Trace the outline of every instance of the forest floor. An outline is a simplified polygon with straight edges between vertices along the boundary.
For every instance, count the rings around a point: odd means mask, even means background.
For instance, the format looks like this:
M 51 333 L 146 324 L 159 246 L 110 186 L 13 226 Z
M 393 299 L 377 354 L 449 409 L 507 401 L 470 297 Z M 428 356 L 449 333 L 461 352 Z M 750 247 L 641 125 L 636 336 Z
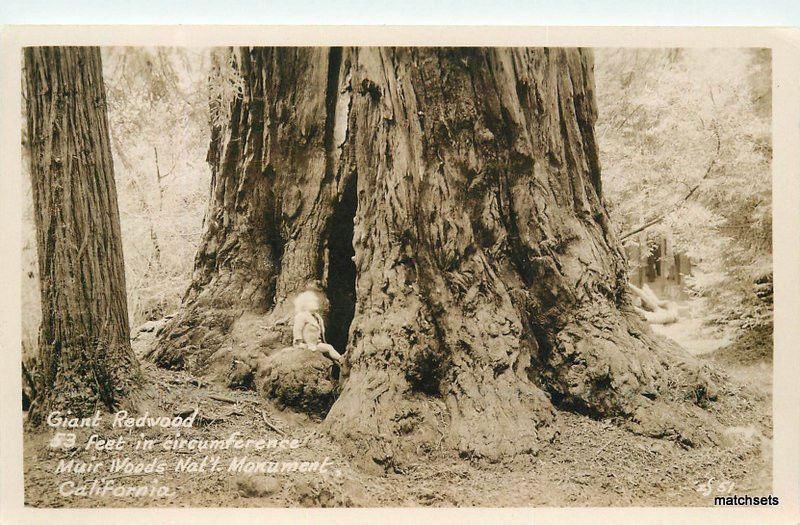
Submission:
M 91 451 L 81 447 L 71 449 L 49 448 L 54 431 L 25 432 L 25 504 L 38 507 L 156 506 L 212 507 L 392 506 L 711 506 L 715 493 L 766 495 L 771 494 L 772 434 L 771 358 L 737 362 L 725 361 L 723 368 L 735 384 L 742 384 L 733 412 L 726 415 L 730 435 L 734 437 L 732 446 L 685 449 L 672 442 L 637 436 L 608 423 L 565 412 L 560 413 L 561 431 L 555 441 L 534 457 L 526 456 L 503 463 L 489 464 L 452 458 L 410 465 L 401 473 L 368 472 L 347 461 L 336 444 L 320 431 L 320 423 L 279 408 L 252 392 L 228 390 L 179 372 L 171 372 L 144 365 L 157 393 L 158 408 L 169 414 L 185 411 L 185 407 L 198 407 L 199 414 L 194 426 L 180 430 L 182 438 L 225 439 L 237 431 L 242 438 L 299 439 L 299 447 L 261 451 L 226 450 L 207 453 L 220 458 L 219 468 L 193 472 L 186 462 L 199 461 L 204 454 L 166 450 L 111 452 Z M 170 492 L 166 497 L 115 496 L 91 497 L 59 494 L 59 486 L 68 481 L 66 491 L 102 478 L 113 479 L 114 486 L 159 487 Z M 292 460 L 325 463 L 327 472 L 252 474 L 228 471 L 232 458 L 246 456 L 255 461 L 269 460 L 292 469 Z M 656 330 L 673 338 L 702 359 L 717 361 L 715 342 L 700 337 L 689 321 Z M 162 473 L 108 473 L 111 458 L 121 455 L 144 465 L 161 463 L 166 466 Z M 77 429 L 77 443 L 85 443 L 93 432 L 105 438 L 124 437 L 130 441 L 139 436 L 139 430 L 111 428 L 109 415 L 100 429 Z M 55 473 L 61 460 L 104 462 L 98 473 Z M 144 429 L 143 433 L 160 441 L 175 435 L 176 429 Z M 148 339 L 136 340 L 139 353 Z M 178 465 L 187 466 L 188 471 L 175 471 Z

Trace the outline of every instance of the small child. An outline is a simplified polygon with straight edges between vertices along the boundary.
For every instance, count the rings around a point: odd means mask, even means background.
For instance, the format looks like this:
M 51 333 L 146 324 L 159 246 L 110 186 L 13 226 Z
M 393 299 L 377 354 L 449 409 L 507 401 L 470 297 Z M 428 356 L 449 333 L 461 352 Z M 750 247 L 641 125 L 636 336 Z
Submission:
M 298 295 L 294 300 L 293 346 L 321 352 L 325 356 L 338 364 L 342 364 L 342 356 L 335 350 L 333 346 L 325 342 L 324 337 L 325 328 L 322 318 L 319 314 L 320 306 L 319 296 L 313 290 L 306 290 Z

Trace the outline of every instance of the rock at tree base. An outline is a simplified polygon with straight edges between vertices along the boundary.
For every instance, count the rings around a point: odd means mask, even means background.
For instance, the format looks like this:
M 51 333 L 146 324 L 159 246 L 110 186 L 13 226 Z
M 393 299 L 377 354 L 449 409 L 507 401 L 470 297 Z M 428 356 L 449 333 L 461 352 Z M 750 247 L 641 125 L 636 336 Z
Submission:
M 336 398 L 336 385 L 331 379 L 331 362 L 319 353 L 292 347 L 286 347 L 269 356 L 259 360 L 256 375 L 256 389 L 268 398 L 276 400 L 280 405 L 315 417 L 324 418 Z

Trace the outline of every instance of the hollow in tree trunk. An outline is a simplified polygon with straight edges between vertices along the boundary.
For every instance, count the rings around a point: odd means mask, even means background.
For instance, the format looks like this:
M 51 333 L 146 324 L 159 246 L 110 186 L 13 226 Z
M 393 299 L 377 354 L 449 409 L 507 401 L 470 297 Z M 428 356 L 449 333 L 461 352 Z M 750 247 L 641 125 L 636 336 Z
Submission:
M 69 411 L 76 416 L 94 413 L 98 408 L 114 409 L 128 402 L 143 382 L 139 365 L 131 350 L 118 208 L 109 136 L 100 52 L 96 47 L 31 47 L 24 50 L 27 121 L 41 291 L 42 318 L 39 347 L 40 383 L 37 388 L 38 396 L 31 410 L 31 421 L 38 422 L 52 410 Z
M 461 456 L 495 459 L 538 450 L 557 431 L 555 407 L 613 420 L 635 432 L 678 440 L 688 446 L 715 438 L 715 422 L 701 407 L 715 396 L 708 372 L 680 350 L 652 335 L 630 306 L 623 249 L 610 226 L 603 199 L 594 126 L 596 115 L 591 51 L 579 49 L 313 48 L 241 48 L 238 59 L 246 90 L 233 104 L 230 125 L 216 130 L 210 156 L 214 170 L 212 197 L 194 277 L 182 310 L 166 328 L 152 356 L 164 366 L 182 366 L 201 371 L 239 319 L 262 315 L 274 322 L 286 313 L 285 299 L 309 280 L 319 280 L 330 302 L 328 318 L 341 345 L 347 332 L 346 358 L 351 369 L 324 425 L 349 451 L 388 467 L 437 449 L 458 451 Z

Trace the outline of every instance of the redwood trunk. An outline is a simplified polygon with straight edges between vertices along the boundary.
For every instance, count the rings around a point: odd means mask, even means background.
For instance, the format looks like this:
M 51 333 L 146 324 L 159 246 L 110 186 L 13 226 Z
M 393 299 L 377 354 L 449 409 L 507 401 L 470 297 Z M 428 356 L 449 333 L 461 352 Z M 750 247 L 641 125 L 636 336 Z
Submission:
M 98 48 L 80 47 L 34 47 L 24 49 L 28 136 L 30 140 L 32 190 L 34 203 L 41 291 L 42 317 L 39 354 L 41 380 L 31 418 L 38 420 L 52 410 L 71 410 L 73 414 L 92 414 L 100 405 L 112 409 L 123 403 L 142 381 L 139 365 L 131 350 L 118 208 L 109 136 L 100 52 Z
M 153 356 L 165 365 L 193 363 L 200 371 L 238 321 L 255 312 L 279 326 L 285 298 L 309 280 L 320 280 L 330 302 L 329 322 L 346 329 L 351 314 L 346 356 L 352 369 L 325 423 L 349 450 L 384 465 L 400 463 L 423 452 L 456 449 L 462 456 L 496 458 L 537 450 L 556 431 L 554 405 L 598 417 L 613 418 L 636 432 L 675 438 L 689 445 L 713 437 L 713 423 L 698 406 L 714 396 L 701 368 L 678 350 L 655 338 L 630 309 L 624 256 L 604 208 L 594 128 L 595 114 L 591 52 L 578 49 L 315 48 L 241 49 L 239 61 L 245 82 L 245 95 L 234 103 L 231 124 L 211 146 L 215 173 L 206 232 L 184 309 L 172 322 Z

